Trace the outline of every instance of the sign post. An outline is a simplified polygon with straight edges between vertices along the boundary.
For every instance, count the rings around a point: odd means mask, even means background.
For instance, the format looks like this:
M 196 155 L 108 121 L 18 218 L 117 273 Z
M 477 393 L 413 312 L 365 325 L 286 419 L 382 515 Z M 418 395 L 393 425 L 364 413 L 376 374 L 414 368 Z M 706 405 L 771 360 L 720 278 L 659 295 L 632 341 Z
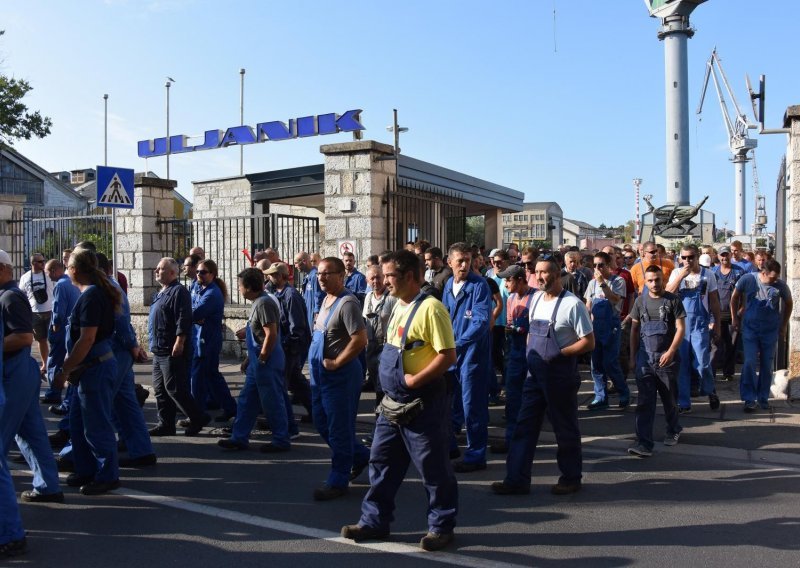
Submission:
M 111 253 L 112 275 L 116 278 L 117 265 L 116 252 L 116 209 L 134 209 L 134 170 L 115 167 L 97 166 L 97 198 L 96 203 L 97 207 L 112 207 L 112 249 Z

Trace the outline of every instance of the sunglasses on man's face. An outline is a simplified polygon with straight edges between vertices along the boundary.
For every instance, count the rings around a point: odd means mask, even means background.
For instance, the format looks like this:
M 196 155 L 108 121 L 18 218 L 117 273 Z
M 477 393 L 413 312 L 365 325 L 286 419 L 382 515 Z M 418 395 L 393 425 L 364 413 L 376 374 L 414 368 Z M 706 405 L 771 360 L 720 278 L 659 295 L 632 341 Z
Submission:
M 209 274 L 210 272 L 206 270 L 197 270 L 196 273 L 201 276 Z
M 695 255 L 689 255 L 685 256 L 681 256 L 681 259 L 686 261 L 687 260 L 693 260 L 695 257 Z

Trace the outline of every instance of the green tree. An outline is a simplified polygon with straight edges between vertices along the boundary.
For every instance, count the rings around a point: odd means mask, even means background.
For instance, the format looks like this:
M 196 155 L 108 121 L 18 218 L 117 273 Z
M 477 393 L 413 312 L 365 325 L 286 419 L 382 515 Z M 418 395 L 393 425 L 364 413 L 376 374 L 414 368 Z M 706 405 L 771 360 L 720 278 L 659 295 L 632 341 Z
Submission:
M 12 145 L 14 141 L 21 139 L 27 140 L 34 136 L 42 138 L 51 133 L 52 122 L 50 118 L 42 115 L 39 111 L 29 111 L 27 105 L 21 101 L 29 91 L 33 89 L 27 81 L 11 78 L 0 73 L 0 144 Z M 0 37 L 6 32 L 0 29 Z
M 476 216 L 470 216 L 466 217 L 466 227 L 464 240 L 466 243 L 481 246 L 485 245 L 485 219 L 483 215 Z

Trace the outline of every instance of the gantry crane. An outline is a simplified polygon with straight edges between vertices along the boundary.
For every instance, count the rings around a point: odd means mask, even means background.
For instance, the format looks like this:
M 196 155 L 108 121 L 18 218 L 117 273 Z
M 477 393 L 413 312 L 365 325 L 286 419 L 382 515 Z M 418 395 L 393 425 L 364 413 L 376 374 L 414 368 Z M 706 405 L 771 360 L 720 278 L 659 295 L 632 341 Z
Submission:
M 746 115 L 742 112 L 731 89 L 715 47 L 706 65 L 706 71 L 699 104 L 696 114 L 701 115 L 709 78 L 713 79 L 726 129 L 728 136 L 728 144 L 733 157 L 735 173 L 735 232 L 739 235 L 745 235 L 745 166 L 749 159 L 747 153 L 757 147 L 757 140 L 747 137 L 747 130 L 758 128 L 749 122 Z M 731 117 L 723 92 L 723 86 L 733 105 L 735 112 L 735 117 Z

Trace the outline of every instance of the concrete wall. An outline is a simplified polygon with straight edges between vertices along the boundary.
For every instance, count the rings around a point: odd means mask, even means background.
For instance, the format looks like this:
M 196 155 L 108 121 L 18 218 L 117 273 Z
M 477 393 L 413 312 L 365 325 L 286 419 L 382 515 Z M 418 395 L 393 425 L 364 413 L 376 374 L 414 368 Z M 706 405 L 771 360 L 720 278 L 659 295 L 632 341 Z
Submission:
M 786 158 L 787 178 L 790 184 L 788 191 L 786 214 L 787 225 L 786 230 L 786 265 L 783 269 L 784 278 L 792 293 L 795 306 L 789 325 L 789 376 L 796 380 L 800 380 L 800 319 L 797 308 L 800 304 L 800 185 L 794 180 L 800 180 L 800 105 L 789 107 L 785 113 L 784 122 L 784 127 L 790 129 L 790 139 Z

